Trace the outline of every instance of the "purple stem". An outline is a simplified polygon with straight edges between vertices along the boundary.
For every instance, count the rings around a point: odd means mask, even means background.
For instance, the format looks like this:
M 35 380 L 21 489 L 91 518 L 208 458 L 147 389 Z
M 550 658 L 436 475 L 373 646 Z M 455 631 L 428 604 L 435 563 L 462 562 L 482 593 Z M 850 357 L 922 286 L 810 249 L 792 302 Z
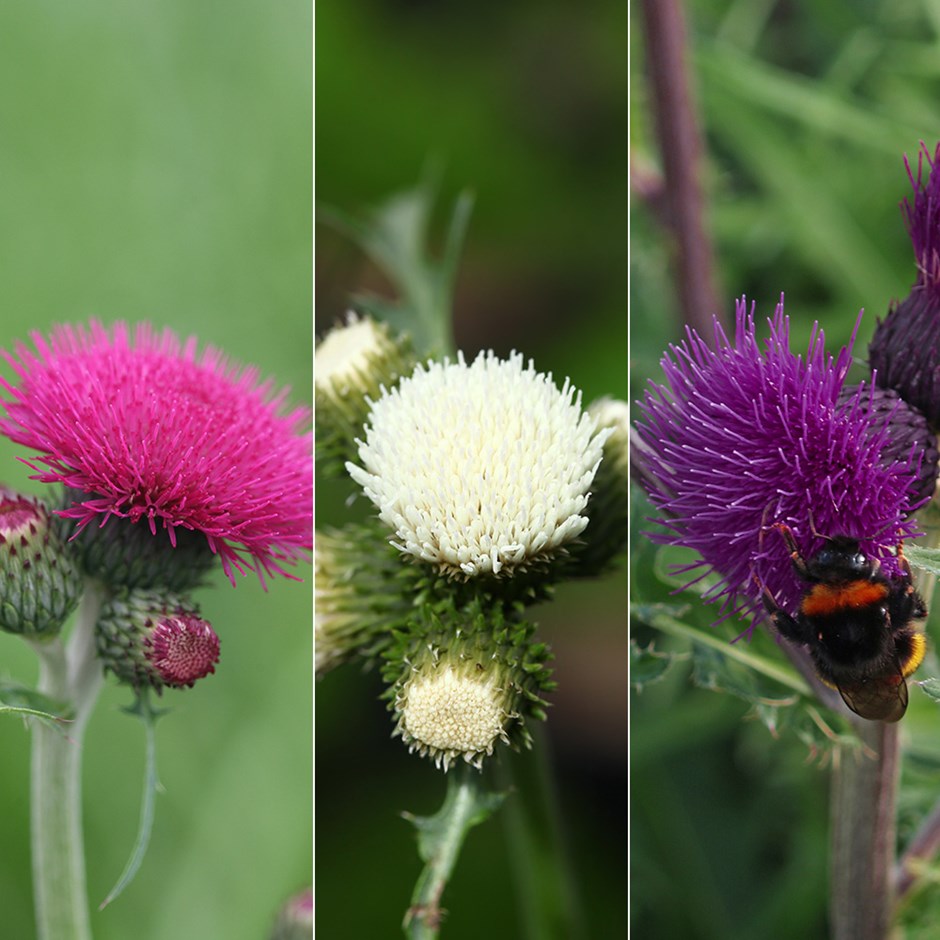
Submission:
M 643 0 L 647 48 L 647 62 L 654 105 L 654 115 L 665 179 L 664 204 L 667 224 L 674 236 L 680 307 L 686 323 L 704 337 L 713 336 L 712 314 L 724 324 L 725 318 L 714 287 L 712 246 L 704 222 L 704 200 L 700 178 L 703 150 L 691 94 L 687 58 L 686 30 L 680 3 L 676 0 Z

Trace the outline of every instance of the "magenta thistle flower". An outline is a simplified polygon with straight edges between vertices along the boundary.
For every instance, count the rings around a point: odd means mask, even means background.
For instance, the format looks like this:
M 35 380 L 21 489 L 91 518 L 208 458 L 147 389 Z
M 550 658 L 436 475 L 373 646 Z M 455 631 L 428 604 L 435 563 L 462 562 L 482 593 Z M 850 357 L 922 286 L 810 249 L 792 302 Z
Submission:
M 97 649 L 104 666 L 122 681 L 135 687 L 149 686 L 160 692 L 164 686 L 175 688 L 190 687 L 199 679 L 213 673 L 219 659 L 220 641 L 211 626 L 188 601 L 175 593 L 156 590 L 121 591 L 104 603 L 95 628 Z
M 0 421 L 0 430 L 12 440 L 37 452 L 27 461 L 42 482 L 58 482 L 80 493 L 60 515 L 75 520 L 79 529 L 117 517 L 148 526 L 152 535 L 162 528 L 175 547 L 178 528 L 202 534 L 234 584 L 234 570 L 290 576 L 282 566 L 295 562 L 312 549 L 312 440 L 309 409 L 286 407 L 287 390 L 276 391 L 271 381 L 262 382 L 255 367 L 239 369 L 212 346 L 197 354 L 197 339 L 190 337 L 183 344 L 171 330 L 157 332 L 150 324 L 104 326 L 93 320 L 89 327 L 55 327 L 49 341 L 37 332 L 31 335 L 36 353 L 22 344 L 2 355 L 18 376 L 18 382 L 0 381 L 12 398 L 1 401 L 7 416 Z
M 865 554 L 878 559 L 888 577 L 901 575 L 894 551 L 899 540 L 914 534 L 916 526 L 907 518 L 917 501 L 919 454 L 915 444 L 900 450 L 892 444 L 891 421 L 894 415 L 871 405 L 871 390 L 861 387 L 840 402 L 840 396 L 851 361 L 851 349 L 843 348 L 835 358 L 825 354 L 823 331 L 814 328 L 805 358 L 789 351 L 789 324 L 780 302 L 770 323 L 770 337 L 761 344 L 743 299 L 737 303 L 735 341 L 730 342 L 716 320 L 714 350 L 693 331 L 662 360 L 666 385 L 651 384 L 641 403 L 634 458 L 640 479 L 663 516 L 658 520 L 667 531 L 653 536 L 658 541 L 694 548 L 700 558 L 681 570 L 695 575 L 690 584 L 713 572 L 720 578 L 705 594 L 706 601 L 721 601 L 721 619 L 734 613 L 759 614 L 765 586 L 784 609 L 795 611 L 805 586 L 793 571 L 783 539 L 773 526 L 782 522 L 791 529 L 802 552 L 810 557 L 823 543 L 823 536 L 846 535 L 858 539 Z
M 905 166 L 914 191 L 913 202 L 904 199 L 902 209 L 913 248 L 918 275 L 906 300 L 893 305 L 886 319 L 878 324 L 869 349 L 869 360 L 877 385 L 894 389 L 910 404 L 920 409 L 934 429 L 940 428 L 940 173 L 937 169 L 940 152 L 940 144 L 932 157 L 923 143 L 919 152 L 916 179 L 905 156 Z
M 173 687 L 192 686 L 196 680 L 214 672 L 219 658 L 220 642 L 210 624 L 192 613 L 179 613 L 176 615 L 159 620 L 144 639 L 145 655 L 164 684 Z

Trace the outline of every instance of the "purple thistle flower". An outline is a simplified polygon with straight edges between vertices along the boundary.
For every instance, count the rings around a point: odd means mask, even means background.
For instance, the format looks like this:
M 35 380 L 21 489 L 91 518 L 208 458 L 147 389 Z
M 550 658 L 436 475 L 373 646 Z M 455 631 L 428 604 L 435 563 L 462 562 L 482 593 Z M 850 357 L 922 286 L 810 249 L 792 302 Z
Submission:
M 900 303 L 893 304 L 885 320 L 878 324 L 869 348 L 869 361 L 876 383 L 883 388 L 895 389 L 910 404 L 920 409 L 934 429 L 940 428 L 940 173 L 937 168 L 940 152 L 939 143 L 932 158 L 923 142 L 919 153 L 916 179 L 905 156 L 905 166 L 914 191 L 913 204 L 906 198 L 901 205 L 911 240 L 917 268 L 917 278 L 907 298 Z
M 794 573 L 784 541 L 774 524 L 783 523 L 791 529 L 801 552 L 810 557 L 821 547 L 826 536 L 845 535 L 858 539 L 865 554 L 880 560 L 884 574 L 899 578 L 900 570 L 894 551 L 899 541 L 914 534 L 917 526 L 906 518 L 916 506 L 920 456 L 914 445 L 902 453 L 892 446 L 891 415 L 871 405 L 871 389 L 862 387 L 839 401 L 851 362 L 851 348 L 843 348 L 835 358 L 825 353 L 823 331 L 814 326 L 805 358 L 789 351 L 789 325 L 781 300 L 770 323 L 770 337 L 760 344 L 744 299 L 737 302 L 735 339 L 732 345 L 716 320 L 714 350 L 692 331 L 662 359 L 666 385 L 652 383 L 639 404 L 641 419 L 637 422 L 639 477 L 662 516 L 658 521 L 668 531 L 652 535 L 656 541 L 693 548 L 701 558 L 680 570 L 698 580 L 715 571 L 721 578 L 703 595 L 708 602 L 721 601 L 721 620 L 736 613 L 762 616 L 761 597 L 765 587 L 785 610 L 796 611 L 805 586 Z
M 276 391 L 271 381 L 260 382 L 258 370 L 233 366 L 218 349 L 207 347 L 197 356 L 197 340 L 191 336 L 183 344 L 171 330 L 157 331 L 147 323 L 132 329 L 121 322 L 109 329 L 94 321 L 87 327 L 58 326 L 48 342 L 40 333 L 31 334 L 36 353 L 22 344 L 1 353 L 20 379 L 17 384 L 0 379 L 12 399 L 0 401 L 6 412 L 0 430 L 13 441 L 35 450 L 37 456 L 24 462 L 38 472 L 34 479 L 81 491 L 71 507 L 59 512 L 82 528 L 93 522 L 103 526 L 112 516 L 147 525 L 154 536 L 160 526 L 175 547 L 177 527 L 203 534 L 234 585 L 234 570 L 290 576 L 284 569 L 312 550 L 312 440 L 309 409 L 285 407 L 287 390 Z

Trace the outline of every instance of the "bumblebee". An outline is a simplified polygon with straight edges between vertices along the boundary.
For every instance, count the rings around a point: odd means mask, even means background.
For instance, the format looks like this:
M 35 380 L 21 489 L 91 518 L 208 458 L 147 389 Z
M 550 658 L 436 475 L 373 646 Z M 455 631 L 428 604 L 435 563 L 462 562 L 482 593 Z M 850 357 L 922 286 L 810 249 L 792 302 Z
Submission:
M 779 633 L 789 641 L 807 645 L 818 675 L 825 684 L 838 690 L 847 707 L 864 719 L 897 722 L 905 713 L 909 701 L 906 680 L 925 658 L 926 636 L 911 625 L 927 617 L 927 607 L 914 587 L 910 567 L 898 546 L 903 577 L 891 580 L 881 573 L 878 561 L 868 558 L 860 549 L 859 541 L 846 536 L 832 536 L 814 556 L 804 560 L 788 527 L 780 522 L 774 526 L 785 540 L 795 572 L 808 584 L 795 618 L 784 611 L 764 588 L 764 605 Z

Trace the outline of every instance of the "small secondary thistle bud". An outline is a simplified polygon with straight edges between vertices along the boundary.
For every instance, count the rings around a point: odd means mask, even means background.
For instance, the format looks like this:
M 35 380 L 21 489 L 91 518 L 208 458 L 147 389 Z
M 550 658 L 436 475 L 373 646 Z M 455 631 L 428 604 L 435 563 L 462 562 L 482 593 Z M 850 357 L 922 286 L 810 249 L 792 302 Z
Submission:
M 412 371 L 416 361 L 410 342 L 404 336 L 393 336 L 388 326 L 367 317 L 360 318 L 353 312 L 349 312 L 345 325 L 339 325 L 327 333 L 315 351 L 316 427 L 316 449 L 321 468 L 332 475 L 342 475 L 344 461 L 354 456 L 356 451 L 355 439 L 361 435 L 372 401 L 380 396 L 384 388 L 391 388 L 401 376 Z
M 315 671 L 318 678 L 342 663 L 357 657 L 373 665 L 393 640 L 393 630 L 405 628 L 413 612 L 415 593 L 423 573 L 415 566 L 402 565 L 399 554 L 385 541 L 383 529 L 375 520 L 316 532 L 314 549 L 315 597 Z
M 112 598 L 104 605 L 96 627 L 97 649 L 106 669 L 115 674 L 119 680 L 136 688 L 147 684 L 160 692 L 165 685 L 176 688 L 190 687 L 199 679 L 214 672 L 219 658 L 219 640 L 209 623 L 200 617 L 198 611 L 177 595 L 160 591 L 133 590 L 124 592 Z
M 521 623 L 502 623 L 502 614 L 498 609 L 485 614 L 478 610 L 477 616 L 465 616 L 466 627 L 438 625 L 428 633 L 413 635 L 410 653 L 400 659 L 390 655 L 384 674 L 387 680 L 398 674 L 387 696 L 398 719 L 393 734 L 401 737 L 410 750 L 431 758 L 444 772 L 459 758 L 478 768 L 500 740 L 514 747 L 531 745 L 531 737 L 524 723 L 526 717 L 544 719 L 545 713 L 540 693 L 554 688 L 546 662 L 552 657 L 546 645 L 532 642 L 533 625 Z
M 67 539 L 84 572 L 112 587 L 141 588 L 160 588 L 178 592 L 188 591 L 199 585 L 218 560 L 203 534 L 180 526 L 153 533 L 145 520 L 134 522 L 124 518 L 112 517 L 103 525 L 92 523 L 85 526 L 76 534 L 74 520 L 60 517 L 58 521 L 59 532 Z M 65 509 L 89 499 L 88 494 L 68 489 L 61 508 Z
M 609 434 L 603 445 L 603 456 L 592 485 L 591 497 L 586 510 L 589 522 L 579 541 L 571 549 L 572 573 L 581 576 L 590 576 L 602 572 L 615 558 L 626 550 L 628 536 L 629 496 L 628 489 L 629 441 L 629 409 L 625 401 L 604 397 L 590 404 L 586 412 L 594 419 L 599 430 L 607 429 Z
M 56 634 L 77 603 L 82 591 L 83 579 L 69 552 L 58 535 L 50 512 L 40 500 L 0 487 L 0 628 L 8 632 L 34 637 L 52 636 Z
M 312 890 L 308 888 L 291 898 L 285 903 L 278 916 L 277 920 L 269 940 L 312 940 L 313 934 L 313 895 Z

